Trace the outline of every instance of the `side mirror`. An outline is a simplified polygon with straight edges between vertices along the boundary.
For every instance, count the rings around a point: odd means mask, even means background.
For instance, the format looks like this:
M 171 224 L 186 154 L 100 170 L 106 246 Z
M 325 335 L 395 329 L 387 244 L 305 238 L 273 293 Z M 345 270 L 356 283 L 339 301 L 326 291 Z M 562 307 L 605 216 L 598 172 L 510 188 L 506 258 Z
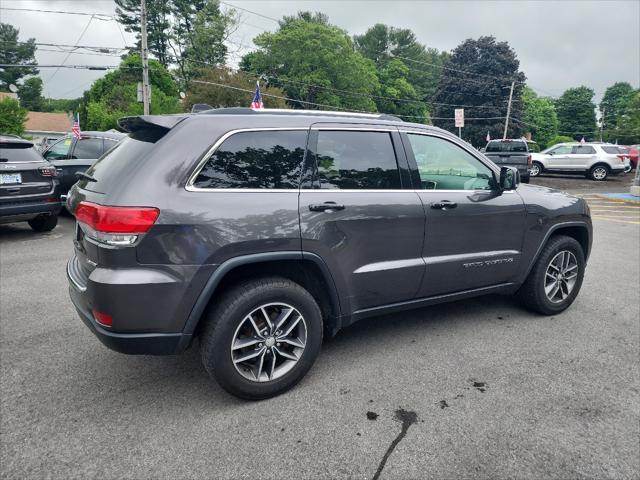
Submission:
M 514 167 L 504 166 L 500 168 L 499 188 L 501 191 L 514 190 L 516 189 L 520 182 L 520 176 L 519 171 Z

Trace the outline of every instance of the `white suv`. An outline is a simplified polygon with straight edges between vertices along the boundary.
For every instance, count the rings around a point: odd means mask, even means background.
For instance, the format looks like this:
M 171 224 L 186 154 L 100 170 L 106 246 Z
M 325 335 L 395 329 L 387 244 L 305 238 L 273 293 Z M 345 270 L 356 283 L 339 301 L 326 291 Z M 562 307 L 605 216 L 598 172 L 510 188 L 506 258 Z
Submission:
M 628 170 L 629 159 L 619 147 L 613 144 L 597 143 L 576 143 L 557 144 L 539 153 L 532 153 L 532 165 L 530 169 L 530 176 L 535 177 L 544 172 L 572 172 L 584 174 L 594 180 L 599 181 L 605 180 L 611 174 L 620 174 Z

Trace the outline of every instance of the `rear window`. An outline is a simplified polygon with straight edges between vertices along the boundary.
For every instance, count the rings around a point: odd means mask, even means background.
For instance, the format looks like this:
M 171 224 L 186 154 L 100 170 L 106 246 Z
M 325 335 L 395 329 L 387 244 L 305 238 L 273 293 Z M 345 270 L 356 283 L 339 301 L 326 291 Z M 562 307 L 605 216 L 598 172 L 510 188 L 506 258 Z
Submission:
M 494 142 L 489 142 L 487 146 L 485 151 L 489 153 L 492 152 L 522 152 L 526 153 L 528 151 L 526 143 L 522 141 L 496 141 Z
M 298 189 L 300 172 L 306 146 L 307 131 L 291 131 L 260 131 L 236 133 L 225 140 L 218 148 L 198 174 L 193 185 L 198 188 L 233 188 L 278 189 Z
M 103 155 L 88 169 L 86 173 L 97 180 L 96 182 L 81 179 L 79 182 L 80 187 L 89 190 L 100 192 L 105 192 L 110 186 L 121 182 L 125 175 L 129 164 L 137 162 L 149 153 L 153 148 L 155 143 L 166 134 L 168 130 L 157 128 L 146 128 L 132 133 Z
M 603 146 L 602 148 L 605 153 L 610 154 L 620 154 L 625 152 L 623 150 L 618 147 L 614 146 Z
M 9 163 L 16 162 L 14 163 L 34 162 L 43 161 L 42 157 L 30 143 L 11 143 L 9 144 L 0 144 L 0 162 L 5 163 Z

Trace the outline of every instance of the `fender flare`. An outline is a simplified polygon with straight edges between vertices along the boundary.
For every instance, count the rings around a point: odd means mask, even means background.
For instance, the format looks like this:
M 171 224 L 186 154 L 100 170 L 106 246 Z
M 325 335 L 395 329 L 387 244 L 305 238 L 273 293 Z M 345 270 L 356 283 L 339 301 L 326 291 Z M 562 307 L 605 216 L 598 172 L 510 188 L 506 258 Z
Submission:
M 585 256 L 585 261 L 587 260 L 591 252 L 592 234 L 592 230 L 589 226 L 589 224 L 583 221 L 569 221 L 567 222 L 562 222 L 552 225 L 547 231 L 543 239 L 540 243 L 522 278 L 526 279 L 530 273 L 538 259 L 541 252 L 551 235 L 560 228 L 569 227 L 583 227 L 587 232 L 589 236 L 589 249 Z
M 281 251 L 279 252 L 269 252 L 239 256 L 227 260 L 220 264 L 211 275 L 197 299 L 188 317 L 183 330 L 183 334 L 189 335 L 193 334 L 203 314 L 205 309 L 212 297 L 215 290 L 227 273 L 240 266 L 257 263 L 273 262 L 283 260 L 296 260 L 300 261 L 307 260 L 314 262 L 319 268 L 326 282 L 329 287 L 328 291 L 332 305 L 340 318 L 341 316 L 340 301 L 335 283 L 331 274 L 325 262 L 317 255 L 309 252 L 291 251 Z

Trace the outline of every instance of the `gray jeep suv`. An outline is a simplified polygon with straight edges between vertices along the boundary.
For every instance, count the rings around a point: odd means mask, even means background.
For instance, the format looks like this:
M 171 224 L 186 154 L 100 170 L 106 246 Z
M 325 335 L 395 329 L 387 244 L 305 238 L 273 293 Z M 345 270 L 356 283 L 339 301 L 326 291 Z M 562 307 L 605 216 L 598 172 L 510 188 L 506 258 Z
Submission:
M 324 336 L 367 317 L 490 293 L 518 294 L 527 307 L 544 314 L 557 314 L 572 304 L 580 289 L 593 236 L 589 210 L 584 200 L 550 189 L 519 184 L 517 169 L 497 166 L 450 133 L 437 128 L 403 122 L 388 116 L 320 112 L 229 109 L 181 115 L 128 117 L 119 122 L 130 135 L 86 172 L 70 191 L 66 204 L 77 220 L 74 253 L 67 266 L 71 298 L 82 320 L 107 347 L 128 354 L 180 354 L 198 337 L 205 369 L 228 391 L 242 398 L 259 399 L 279 394 L 296 384 L 312 366 Z

